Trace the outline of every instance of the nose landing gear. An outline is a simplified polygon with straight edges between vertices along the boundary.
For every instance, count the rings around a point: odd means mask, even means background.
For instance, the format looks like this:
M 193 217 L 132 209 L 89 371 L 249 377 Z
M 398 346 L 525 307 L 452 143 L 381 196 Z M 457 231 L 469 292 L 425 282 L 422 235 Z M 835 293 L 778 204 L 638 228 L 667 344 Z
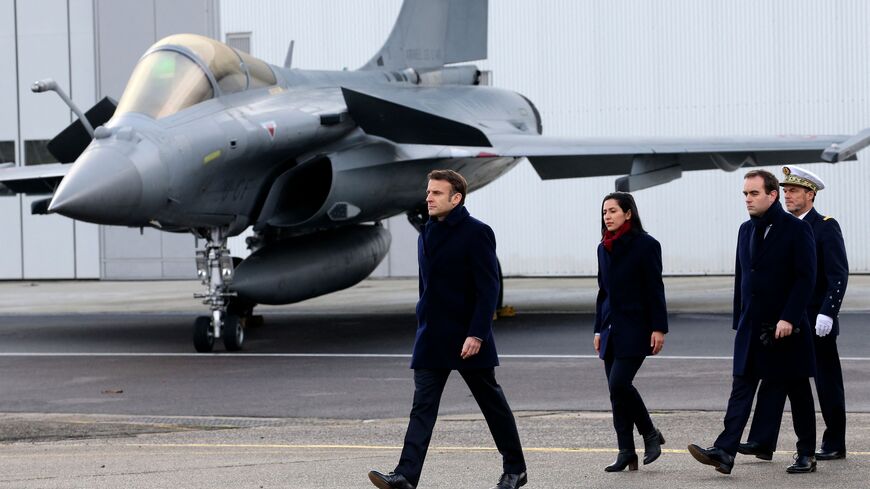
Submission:
M 242 348 L 244 340 L 244 325 L 238 315 L 228 313 L 230 302 L 237 294 L 228 290 L 232 281 L 234 266 L 233 260 L 226 246 L 227 238 L 225 228 L 211 228 L 206 238 L 205 249 L 196 251 L 197 272 L 203 284 L 208 287 L 207 293 L 194 295 L 195 298 L 203 299 L 203 304 L 210 305 L 211 316 L 199 316 L 194 323 L 193 338 L 194 346 L 197 352 L 205 353 L 213 351 L 215 339 L 222 338 L 226 351 L 237 351 Z

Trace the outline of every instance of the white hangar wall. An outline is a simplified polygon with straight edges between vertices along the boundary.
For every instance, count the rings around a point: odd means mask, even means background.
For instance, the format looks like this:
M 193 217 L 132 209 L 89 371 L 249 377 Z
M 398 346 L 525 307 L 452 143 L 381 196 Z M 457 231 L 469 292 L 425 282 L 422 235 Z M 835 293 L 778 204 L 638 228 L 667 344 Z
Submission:
M 546 135 L 616 137 L 811 134 L 851 134 L 870 126 L 870 32 L 865 25 L 870 15 L 870 2 L 859 0 L 814 1 L 804 0 L 737 1 L 697 0 L 662 1 L 490 0 L 489 59 L 477 65 L 493 72 L 494 85 L 523 93 L 539 107 Z M 469 197 L 468 209 L 494 227 L 506 275 L 595 275 L 601 197 L 613 189 L 613 177 L 604 177 L 543 182 L 526 161 L 497 181 Z M 334 69 L 360 67 L 384 42 L 399 10 L 401 0 L 335 0 L 328 2 L 273 0 L 221 0 L 222 33 L 251 32 L 251 53 L 273 63 L 282 65 L 289 42 L 295 40 L 294 67 Z M 743 169 L 733 173 L 710 171 L 685 173 L 681 180 L 634 193 L 646 228 L 662 242 L 666 274 L 732 274 L 737 227 L 746 217 L 741 194 Z M 843 229 L 852 273 L 870 273 L 870 210 L 865 193 L 870 179 L 870 154 L 863 152 L 857 162 L 809 165 L 830 186 L 817 197 L 817 209 L 838 219 Z M 378 274 L 398 276 L 416 274 L 413 231 L 401 215 L 388 223 L 394 236 L 393 250 Z
M 54 94 L 33 94 L 29 88 L 35 80 L 52 77 L 85 112 L 104 95 L 118 99 L 136 62 L 145 50 L 158 39 L 176 32 L 192 32 L 217 37 L 217 0 L 0 0 L 0 105 L 0 165 L 26 166 L 51 163 L 55 160 L 44 149 L 47 142 L 74 120 L 70 109 Z M 194 254 L 195 239 L 190 235 L 175 235 L 157 231 L 93 225 L 56 215 L 30 215 L 30 203 L 47 197 L 12 195 L 0 188 L 0 280 L 61 279 L 139 279 L 195 277 Z
M 81 105 L 88 108 L 95 103 L 93 45 L 93 6 L 91 0 L 43 0 L 36 2 L 0 0 L 0 88 L 0 163 L 18 166 L 36 164 L 45 159 L 40 147 L 71 122 L 70 110 L 54 94 L 38 96 L 30 92 L 30 85 L 39 78 L 52 77 Z M 99 230 L 97 225 L 73 221 L 60 216 L 34 216 L 30 214 L 30 203 L 46 197 L 0 194 L 0 279 L 99 278 Z

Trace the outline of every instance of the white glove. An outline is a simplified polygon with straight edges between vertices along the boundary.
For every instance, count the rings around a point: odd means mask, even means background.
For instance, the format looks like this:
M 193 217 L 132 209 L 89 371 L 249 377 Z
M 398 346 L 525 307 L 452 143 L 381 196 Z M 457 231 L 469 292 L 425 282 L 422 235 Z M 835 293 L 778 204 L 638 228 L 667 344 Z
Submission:
M 823 337 L 830 333 L 832 329 L 833 323 L 833 319 L 830 317 L 822 314 L 818 314 L 816 319 L 815 330 L 818 337 Z

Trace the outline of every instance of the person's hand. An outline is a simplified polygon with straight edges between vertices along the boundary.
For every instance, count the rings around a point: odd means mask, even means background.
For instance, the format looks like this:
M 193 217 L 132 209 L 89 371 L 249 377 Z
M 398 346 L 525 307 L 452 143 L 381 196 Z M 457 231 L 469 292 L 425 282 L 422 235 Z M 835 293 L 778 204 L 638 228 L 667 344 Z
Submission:
M 597 353 L 600 353 L 600 334 L 595 334 L 594 337 L 593 342 L 594 348 Z
M 776 326 L 775 335 L 775 339 L 783 338 L 792 334 L 793 329 L 793 325 L 789 322 L 784 320 L 779 320 Z
M 815 330 L 818 337 L 824 337 L 832 331 L 833 322 L 833 318 L 822 314 L 818 314 L 816 319 Z
M 478 339 L 474 337 L 467 337 L 464 343 L 461 353 L 461 358 L 464 360 L 469 358 L 475 355 L 479 352 L 482 342 Z
M 652 351 L 652 355 L 656 355 L 662 350 L 664 343 L 664 333 L 660 331 L 654 331 L 651 335 L 651 344 L 650 344 Z

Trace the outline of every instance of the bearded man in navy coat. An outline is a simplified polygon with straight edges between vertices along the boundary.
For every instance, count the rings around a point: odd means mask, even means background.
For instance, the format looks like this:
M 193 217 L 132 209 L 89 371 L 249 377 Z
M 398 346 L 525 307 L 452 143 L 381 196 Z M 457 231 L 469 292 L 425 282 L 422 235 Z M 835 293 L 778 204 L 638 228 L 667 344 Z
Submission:
M 733 327 L 736 331 L 734 343 L 733 382 L 724 422 L 724 430 L 710 448 L 705 449 L 693 444 L 688 447 L 691 455 L 701 463 L 714 466 L 718 472 L 727 474 L 731 472 L 741 436 L 750 415 L 753 399 L 760 380 L 764 380 L 773 396 L 790 399 L 797 441 L 797 458 L 786 470 L 790 473 L 815 472 L 815 411 L 809 379 L 815 375 L 813 335 L 806 313 L 816 278 L 816 253 L 812 230 L 809 224 L 787 213 L 779 202 L 779 182 L 772 173 L 762 170 L 753 170 L 745 175 L 743 192 L 750 219 L 741 225 L 738 236 L 736 265 Z
M 418 325 L 411 364 L 414 371 L 415 391 L 410 420 L 398 466 L 389 474 L 371 471 L 368 479 L 380 489 L 413 489 L 418 483 L 436 419 L 443 390 L 451 371 L 458 370 L 482 411 L 503 461 L 503 474 L 494 489 L 514 489 L 527 484 L 526 466 L 514 417 L 501 388 L 495 379 L 494 368 L 499 364 L 492 328 L 492 323 L 500 290 L 494 233 L 489 226 L 471 216 L 464 206 L 467 184 L 463 176 L 453 170 L 435 170 L 428 175 L 427 204 L 429 218 L 418 239 L 419 285 L 420 296 L 416 311 Z

